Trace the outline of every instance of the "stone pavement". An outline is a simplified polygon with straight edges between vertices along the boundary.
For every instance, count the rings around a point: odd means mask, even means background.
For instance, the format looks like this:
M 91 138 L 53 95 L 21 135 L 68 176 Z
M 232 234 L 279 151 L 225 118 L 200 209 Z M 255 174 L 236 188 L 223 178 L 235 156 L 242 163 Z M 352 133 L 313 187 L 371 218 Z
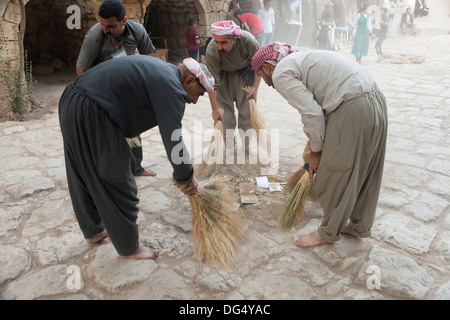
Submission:
M 276 229 L 276 219 L 287 196 L 286 192 L 264 192 L 258 196 L 260 206 L 240 205 L 247 223 L 245 240 L 237 252 L 237 270 L 228 272 L 203 266 L 198 275 L 194 255 L 188 201 L 170 182 L 171 170 L 157 130 L 153 129 L 143 135 L 144 165 L 158 172 L 157 178 L 137 177 L 141 211 L 138 219 L 141 241 L 147 245 L 161 250 L 157 260 L 137 261 L 125 260 L 118 257 L 109 239 L 94 247 L 86 244 L 74 218 L 66 183 L 62 143 L 56 109 L 57 93 L 54 112 L 34 121 L 0 123 L 0 260 L 0 299 L 20 299 L 276 299 L 450 299 L 450 86 L 448 45 L 450 34 L 444 29 L 427 33 L 425 20 L 418 20 L 419 35 L 401 37 L 393 32 L 383 46 L 387 55 L 411 54 L 425 56 L 422 64 L 394 64 L 386 60 L 377 64 L 372 40 L 369 56 L 363 59 L 363 66 L 372 73 L 388 100 L 389 128 L 385 172 L 375 224 L 370 238 L 360 239 L 345 235 L 334 244 L 305 249 L 294 246 L 293 238 L 318 226 L 322 214 L 317 203 L 309 202 L 302 220 L 294 230 L 285 233 Z M 258 105 L 268 128 L 279 129 L 280 144 L 278 177 L 282 180 L 299 167 L 303 147 L 306 141 L 298 114 L 273 89 L 261 84 Z M 188 105 L 183 122 L 186 137 L 194 137 L 200 133 L 187 131 L 199 124 L 206 130 L 211 124 L 208 98 L 203 96 L 197 105 Z M 257 172 L 235 170 L 241 180 L 251 179 Z M 35 94 L 44 99 L 53 99 L 42 89 Z M 51 83 L 52 90 L 61 93 L 64 86 Z M 338 52 L 354 59 L 347 48 Z

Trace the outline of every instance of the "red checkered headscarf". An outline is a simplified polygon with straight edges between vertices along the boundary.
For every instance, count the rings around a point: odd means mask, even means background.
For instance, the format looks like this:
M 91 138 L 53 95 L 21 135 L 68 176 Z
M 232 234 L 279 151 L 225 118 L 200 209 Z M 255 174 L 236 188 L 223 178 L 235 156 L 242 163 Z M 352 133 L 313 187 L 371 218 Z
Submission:
M 260 48 L 255 54 L 252 59 L 251 65 L 255 72 L 257 72 L 265 62 L 271 63 L 276 66 L 283 58 L 290 54 L 299 51 L 288 44 L 280 42 L 273 42 Z
M 239 39 L 242 35 L 242 31 L 234 22 L 230 20 L 225 20 L 227 21 L 220 21 L 212 24 L 211 26 L 211 30 L 213 34 L 214 37 L 219 38 L 226 38 L 230 37 L 235 36 Z
M 186 67 L 199 81 L 208 93 L 212 93 L 214 90 L 214 78 L 209 74 L 209 70 L 207 69 L 206 65 L 202 64 L 200 64 L 195 60 L 192 58 L 187 58 L 183 60 L 183 63 Z

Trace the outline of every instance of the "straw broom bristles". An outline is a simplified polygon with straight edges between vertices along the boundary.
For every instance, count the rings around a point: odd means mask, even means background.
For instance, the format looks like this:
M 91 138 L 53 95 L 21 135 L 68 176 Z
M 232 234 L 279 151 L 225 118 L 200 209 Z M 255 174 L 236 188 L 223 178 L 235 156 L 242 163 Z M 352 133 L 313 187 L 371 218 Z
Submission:
M 289 230 L 295 226 L 301 218 L 303 214 L 305 205 L 307 200 L 309 190 L 311 186 L 312 182 L 309 178 L 309 172 L 305 171 L 303 175 L 299 180 L 295 187 L 290 194 L 286 202 L 278 219 L 278 227 L 283 231 Z
M 309 172 L 309 166 L 306 162 L 305 164 L 290 175 L 287 181 L 287 190 L 292 191 L 296 186 L 301 178 L 305 173 L 305 172 Z
M 305 172 L 309 171 L 309 160 L 311 152 L 311 148 L 309 140 L 305 146 L 303 153 L 303 157 L 304 165 L 300 168 L 298 169 L 288 178 L 287 183 L 287 189 L 291 191 L 294 189 L 298 182 Z
M 141 147 L 142 145 L 141 141 L 140 141 L 139 137 L 135 137 L 131 138 L 126 138 L 128 144 L 131 149 L 134 148 Z
M 195 171 L 195 176 L 201 180 L 209 178 L 215 172 L 218 165 L 223 163 L 223 152 L 225 144 L 223 140 L 224 127 L 222 121 L 219 119 L 216 123 L 214 129 L 216 131 L 212 138 L 207 150 L 206 161 L 202 158 L 202 162 L 200 165 Z
M 268 134 L 264 120 L 262 116 L 257 107 L 255 99 L 251 98 L 249 101 L 250 114 L 251 126 L 256 132 L 257 137 L 259 145 L 263 147 L 267 150 L 269 149 L 269 143 Z M 243 88 L 247 93 L 251 90 L 252 86 L 248 86 Z
M 291 175 L 288 179 L 286 189 L 290 191 L 294 189 L 301 178 L 305 173 L 305 172 L 309 172 L 309 160 L 311 152 L 311 146 L 309 140 L 305 147 L 303 153 L 303 157 L 304 165 L 293 173 Z M 315 190 L 315 186 L 314 182 L 311 182 L 311 185 L 308 192 L 308 199 L 313 201 L 317 201 L 317 196 Z
M 235 268 L 235 257 L 234 252 L 242 235 L 243 227 L 243 221 L 240 214 L 231 210 L 232 196 L 227 192 L 224 184 L 216 178 L 206 184 L 200 187 L 194 196 L 188 196 L 191 205 L 192 231 L 196 254 L 196 258 L 198 266 L 203 262 L 211 266 L 221 266 L 230 269 Z M 187 186 L 174 182 L 177 187 L 182 189 Z

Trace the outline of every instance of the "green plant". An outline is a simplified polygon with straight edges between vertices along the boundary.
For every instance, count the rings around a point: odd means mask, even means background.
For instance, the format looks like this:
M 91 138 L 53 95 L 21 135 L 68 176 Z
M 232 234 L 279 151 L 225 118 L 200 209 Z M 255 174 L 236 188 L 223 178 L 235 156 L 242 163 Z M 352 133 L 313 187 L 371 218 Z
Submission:
M 32 92 L 34 84 L 32 73 L 32 62 L 28 61 L 26 50 L 24 53 L 23 66 L 21 65 L 20 60 L 13 60 L 5 59 L 0 62 L 0 84 L 3 89 L 5 96 L 1 99 L 7 101 L 10 109 L 13 113 L 18 121 L 24 121 L 27 111 L 32 103 Z M 0 51 L 3 51 L 5 56 L 9 58 L 9 51 L 6 45 L 7 41 L 1 28 L 0 29 Z

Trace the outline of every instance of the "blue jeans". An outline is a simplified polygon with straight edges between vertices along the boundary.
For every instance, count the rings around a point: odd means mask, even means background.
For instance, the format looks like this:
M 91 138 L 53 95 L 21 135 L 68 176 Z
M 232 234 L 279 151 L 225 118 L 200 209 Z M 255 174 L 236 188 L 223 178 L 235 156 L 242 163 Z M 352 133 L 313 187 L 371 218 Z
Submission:
M 273 33 L 263 33 L 263 36 L 261 40 L 260 45 L 261 47 L 272 42 L 273 40 Z

